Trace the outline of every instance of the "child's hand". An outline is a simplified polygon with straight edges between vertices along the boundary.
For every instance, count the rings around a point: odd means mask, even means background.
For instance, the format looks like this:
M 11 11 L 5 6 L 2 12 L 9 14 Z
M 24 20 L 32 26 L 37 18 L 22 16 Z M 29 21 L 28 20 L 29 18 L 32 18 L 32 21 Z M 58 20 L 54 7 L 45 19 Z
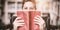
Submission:
M 39 25 L 41 30 L 44 28 L 45 28 L 45 21 L 41 18 L 43 17 L 41 17 L 37 15 L 37 16 L 34 17 L 34 21 L 36 25 L 37 23 Z
M 17 27 L 21 26 L 25 26 L 23 25 L 25 24 L 23 19 L 20 18 L 22 17 L 17 17 L 13 23 L 14 27 L 14 29 L 17 29 Z

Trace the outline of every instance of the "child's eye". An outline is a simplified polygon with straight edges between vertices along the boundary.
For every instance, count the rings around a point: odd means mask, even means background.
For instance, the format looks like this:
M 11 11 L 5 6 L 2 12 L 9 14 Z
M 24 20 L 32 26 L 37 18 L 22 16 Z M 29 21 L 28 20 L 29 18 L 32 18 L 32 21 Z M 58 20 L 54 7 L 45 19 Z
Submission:
M 26 7 L 23 9 L 27 9 L 27 7 Z
M 29 8 L 32 9 L 34 8 Z
M 31 7 L 29 8 L 33 10 L 35 8 Z

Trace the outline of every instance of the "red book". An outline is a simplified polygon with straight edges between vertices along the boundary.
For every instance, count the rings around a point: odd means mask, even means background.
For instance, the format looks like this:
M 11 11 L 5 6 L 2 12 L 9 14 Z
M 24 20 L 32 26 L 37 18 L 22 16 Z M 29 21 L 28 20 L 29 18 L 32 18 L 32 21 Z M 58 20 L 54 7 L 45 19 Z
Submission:
M 35 24 L 34 21 L 34 17 L 38 15 L 40 16 L 41 12 L 40 14 L 40 11 L 17 11 L 17 17 L 21 17 L 22 20 L 23 18 L 25 25 L 24 26 L 20 26 L 16 29 L 19 30 L 39 30 L 39 24 Z

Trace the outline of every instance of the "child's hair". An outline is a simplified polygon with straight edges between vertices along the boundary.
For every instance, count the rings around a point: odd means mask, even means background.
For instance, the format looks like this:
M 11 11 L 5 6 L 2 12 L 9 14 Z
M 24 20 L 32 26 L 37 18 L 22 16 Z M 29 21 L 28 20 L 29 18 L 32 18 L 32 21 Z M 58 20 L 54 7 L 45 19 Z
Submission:
M 23 9 L 25 2 L 32 2 L 34 5 L 36 10 L 36 5 L 35 1 L 28 0 L 30 1 L 24 0 L 22 4 L 22 9 Z

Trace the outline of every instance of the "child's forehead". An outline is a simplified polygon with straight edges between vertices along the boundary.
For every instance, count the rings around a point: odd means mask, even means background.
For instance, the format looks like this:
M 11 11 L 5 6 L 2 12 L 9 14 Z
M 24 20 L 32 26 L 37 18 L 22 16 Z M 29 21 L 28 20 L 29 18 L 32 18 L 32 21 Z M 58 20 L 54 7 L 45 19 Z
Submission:
M 35 6 L 34 5 L 32 2 L 28 1 L 29 2 L 25 2 L 24 6 L 29 6 L 27 7 L 31 6 Z

